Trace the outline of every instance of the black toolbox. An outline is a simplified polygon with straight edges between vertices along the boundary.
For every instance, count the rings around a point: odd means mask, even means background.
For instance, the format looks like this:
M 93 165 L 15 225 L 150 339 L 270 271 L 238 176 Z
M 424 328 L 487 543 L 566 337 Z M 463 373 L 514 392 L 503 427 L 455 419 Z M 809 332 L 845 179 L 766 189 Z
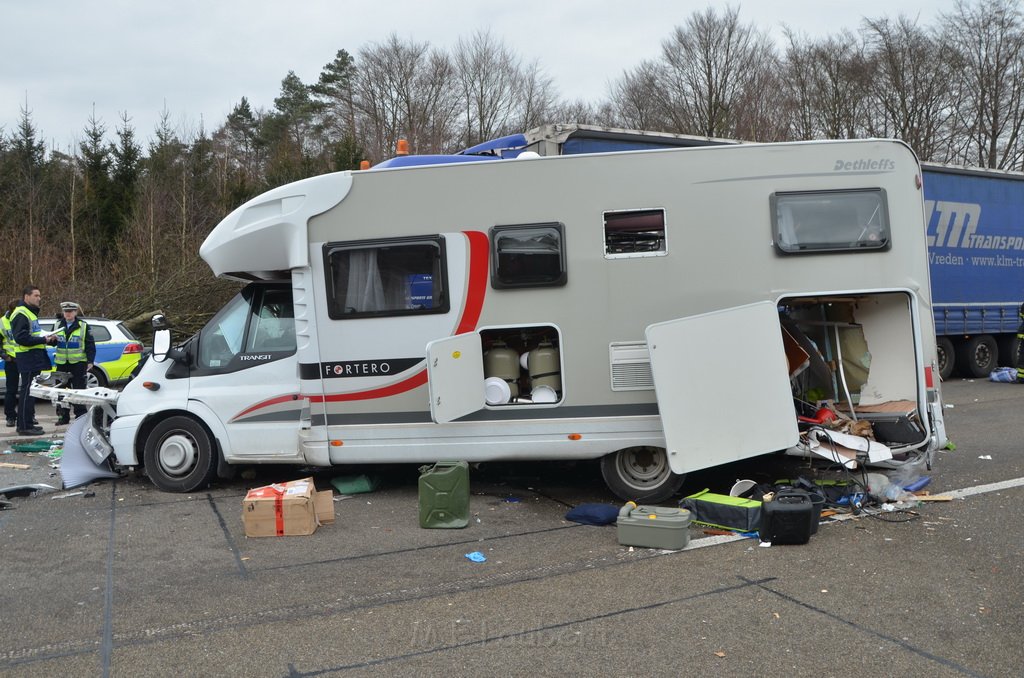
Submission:
M 812 524 L 817 521 L 816 510 L 811 495 L 803 490 L 787 489 L 777 491 L 771 501 L 763 502 L 759 535 L 760 541 L 788 545 L 805 544 L 810 540 Z

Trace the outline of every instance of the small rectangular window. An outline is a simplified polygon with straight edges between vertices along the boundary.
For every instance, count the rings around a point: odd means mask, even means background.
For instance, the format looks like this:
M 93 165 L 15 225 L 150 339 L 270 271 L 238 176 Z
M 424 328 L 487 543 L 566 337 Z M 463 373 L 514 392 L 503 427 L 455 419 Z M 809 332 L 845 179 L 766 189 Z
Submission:
M 491 284 L 495 289 L 565 285 L 567 278 L 565 262 L 564 227 L 559 223 L 511 225 L 494 226 L 491 230 L 492 255 L 491 260 Z
M 605 256 L 609 258 L 644 256 L 658 256 L 667 254 L 665 223 L 665 213 L 663 209 L 639 209 L 631 210 L 604 212 L 604 221 Z
M 340 319 L 434 313 L 445 313 L 450 309 L 446 291 L 443 238 L 435 237 L 347 243 L 330 243 L 324 246 L 328 288 L 328 305 L 330 318 Z
M 871 251 L 889 249 L 891 235 L 888 217 L 886 195 L 883 189 L 860 190 L 777 193 L 771 196 L 773 238 L 776 247 L 780 252 L 788 254 L 845 251 Z
M 253 307 L 249 320 L 245 352 L 250 353 L 284 352 L 293 353 L 296 349 L 296 338 L 294 324 L 292 294 L 290 289 L 268 289 Z

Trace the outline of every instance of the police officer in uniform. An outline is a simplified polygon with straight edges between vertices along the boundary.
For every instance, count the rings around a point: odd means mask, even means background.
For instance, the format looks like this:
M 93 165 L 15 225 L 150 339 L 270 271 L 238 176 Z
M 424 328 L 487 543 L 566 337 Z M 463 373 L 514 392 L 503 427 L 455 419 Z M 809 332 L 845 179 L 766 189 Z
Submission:
M 96 351 L 94 340 L 86 322 L 77 318 L 80 308 L 76 302 L 66 301 L 60 304 L 62 316 L 58 321 L 55 332 L 57 339 L 54 361 L 56 371 L 70 373 L 70 387 L 74 389 L 84 389 L 87 384 L 87 372 L 94 363 Z M 57 425 L 69 424 L 70 412 L 67 406 L 58 407 Z M 80 404 L 74 404 L 74 414 L 76 418 L 85 413 L 87 408 Z
M 0 333 L 2 333 L 2 355 L 4 363 L 4 369 L 6 380 L 6 393 L 4 399 L 4 407 L 6 418 L 6 427 L 11 428 L 16 427 L 19 383 L 19 374 L 15 356 L 18 350 L 18 346 L 14 339 L 11 323 L 11 315 L 19 303 L 19 299 L 12 299 L 9 303 L 5 313 L 0 319 Z
M 32 381 L 39 373 L 52 367 L 46 349 L 46 345 L 55 344 L 57 340 L 54 335 L 44 336 L 38 321 L 39 305 L 41 301 L 41 293 L 38 287 L 28 284 L 23 291 L 23 300 L 12 313 L 10 318 L 13 337 L 17 345 L 16 360 L 19 372 L 19 403 L 16 426 L 18 435 L 41 435 L 45 432 L 35 422 L 34 399 L 28 394 Z

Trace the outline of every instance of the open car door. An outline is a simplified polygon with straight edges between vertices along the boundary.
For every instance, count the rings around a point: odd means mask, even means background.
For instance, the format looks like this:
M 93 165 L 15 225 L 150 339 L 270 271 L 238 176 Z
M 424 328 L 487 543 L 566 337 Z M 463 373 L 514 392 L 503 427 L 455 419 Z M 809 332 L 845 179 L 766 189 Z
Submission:
M 646 331 L 658 404 L 666 439 L 669 464 L 673 472 L 681 474 L 788 448 L 796 444 L 799 436 L 778 312 L 775 303 L 760 302 L 753 304 L 650 325 Z
M 432 419 L 437 423 L 447 423 L 483 408 L 485 404 L 485 382 L 481 339 L 477 333 L 471 332 L 429 342 L 426 347 L 428 379 Z

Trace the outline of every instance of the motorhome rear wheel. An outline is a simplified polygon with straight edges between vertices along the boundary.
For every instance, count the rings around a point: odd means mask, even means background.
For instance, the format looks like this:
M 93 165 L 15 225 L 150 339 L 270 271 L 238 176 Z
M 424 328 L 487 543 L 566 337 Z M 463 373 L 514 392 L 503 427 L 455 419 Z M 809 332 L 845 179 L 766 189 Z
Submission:
M 669 466 L 665 450 L 658 447 L 643 446 L 623 449 L 605 456 L 601 460 L 601 473 L 608 487 L 617 496 L 625 500 L 652 502 L 661 502 L 671 497 L 681 488 L 686 476 L 673 473 Z

